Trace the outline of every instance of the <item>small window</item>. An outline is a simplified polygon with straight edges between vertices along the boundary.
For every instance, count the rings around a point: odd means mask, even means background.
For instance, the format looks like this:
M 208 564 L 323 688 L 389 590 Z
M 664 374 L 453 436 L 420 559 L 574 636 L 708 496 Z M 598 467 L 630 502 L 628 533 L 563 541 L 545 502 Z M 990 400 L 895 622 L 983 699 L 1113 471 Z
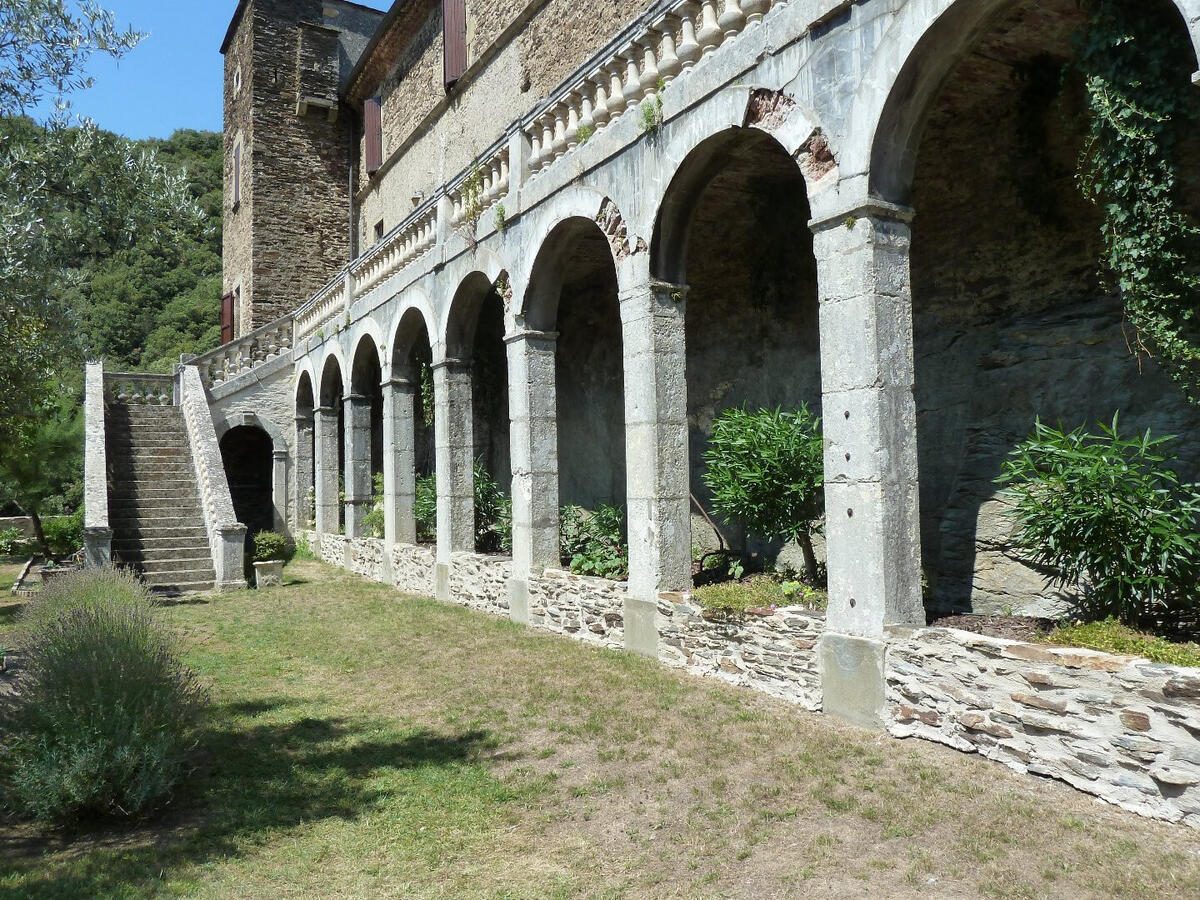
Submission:
M 234 144 L 233 157 L 233 182 L 232 201 L 233 209 L 236 210 L 240 207 L 241 198 L 242 162 L 242 146 L 240 140 Z
M 243 81 L 241 64 L 238 64 L 235 69 L 233 77 L 233 88 L 235 94 L 240 93 Z
M 379 220 L 374 227 L 374 232 L 375 242 L 378 243 L 382 241 L 385 231 L 384 220 Z

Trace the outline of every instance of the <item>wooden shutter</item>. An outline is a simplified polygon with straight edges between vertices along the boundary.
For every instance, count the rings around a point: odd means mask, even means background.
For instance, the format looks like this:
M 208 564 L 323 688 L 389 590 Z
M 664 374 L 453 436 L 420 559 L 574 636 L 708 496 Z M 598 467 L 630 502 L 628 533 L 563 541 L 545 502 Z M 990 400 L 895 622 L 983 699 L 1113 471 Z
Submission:
M 240 204 L 241 198 L 241 159 L 242 149 L 240 141 L 234 146 L 233 167 L 233 205 L 235 208 Z
M 467 68 L 467 49 L 466 0 L 443 0 L 444 74 L 445 85 L 448 90 L 461 76 Z
M 234 338 L 234 295 L 232 292 L 224 295 L 221 299 L 221 345 L 229 344 Z
M 366 99 L 364 106 L 364 124 L 365 164 L 368 175 L 373 175 L 381 168 L 383 160 L 382 119 L 381 110 L 382 99 L 377 97 Z

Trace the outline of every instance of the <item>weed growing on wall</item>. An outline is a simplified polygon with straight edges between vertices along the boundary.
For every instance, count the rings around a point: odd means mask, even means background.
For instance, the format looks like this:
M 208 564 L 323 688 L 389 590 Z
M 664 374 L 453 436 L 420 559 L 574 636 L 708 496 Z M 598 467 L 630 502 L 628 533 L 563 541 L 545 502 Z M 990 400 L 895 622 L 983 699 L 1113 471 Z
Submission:
M 1196 319 L 1200 294 L 1200 228 L 1179 202 L 1180 171 L 1177 156 L 1179 138 L 1197 125 L 1195 87 L 1188 82 L 1191 71 L 1190 47 L 1180 34 L 1175 10 L 1116 0 L 1090 0 L 1088 25 L 1076 38 L 1079 68 L 1083 73 L 1090 112 L 1089 139 L 1081 159 L 1078 180 L 1085 195 L 1103 212 L 1104 274 L 1122 296 L 1127 318 L 1134 331 L 1133 352 L 1155 357 L 1195 402 L 1200 401 L 1200 328 Z

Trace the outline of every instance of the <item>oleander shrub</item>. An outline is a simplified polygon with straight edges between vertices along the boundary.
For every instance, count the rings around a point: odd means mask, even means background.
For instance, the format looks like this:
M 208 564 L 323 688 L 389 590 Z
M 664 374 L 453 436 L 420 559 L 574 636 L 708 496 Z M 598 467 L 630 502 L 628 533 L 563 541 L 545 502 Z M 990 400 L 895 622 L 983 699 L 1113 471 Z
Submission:
M 155 618 L 151 598 L 135 577 L 110 570 L 73 573 L 55 580 L 26 608 L 19 621 L 18 638 L 25 661 L 20 693 L 0 713 L 0 777 L 6 802 L 15 812 L 43 822 L 65 824 L 96 817 L 131 818 L 165 804 L 189 769 L 206 696 L 192 672 L 182 665 L 174 639 Z
M 512 520 L 511 498 L 504 494 L 499 484 L 480 461 L 475 462 L 474 471 L 475 542 L 477 552 L 485 553 L 500 552 L 512 552 Z
M 17 555 L 24 552 L 27 548 L 27 542 L 22 531 L 17 528 L 0 529 L 0 556 L 8 557 Z
M 1012 542 L 1025 560 L 1046 570 L 1050 584 L 1076 592 L 1080 616 L 1085 622 L 1113 618 L 1129 626 L 1158 632 L 1187 630 L 1194 627 L 1200 602 L 1195 588 L 1200 574 L 1200 537 L 1197 532 L 1200 498 L 1196 485 L 1182 484 L 1173 467 L 1177 457 L 1168 449 L 1174 438 L 1141 434 L 1126 438 L 1120 433 L 1117 415 L 1109 426 L 1102 423 L 1097 434 L 1081 428 L 1068 432 L 1037 422 L 1030 437 L 1013 449 L 997 480 L 1016 524 Z
M 764 409 L 753 411 L 737 407 L 725 410 L 714 421 L 704 456 L 706 468 L 702 479 L 710 491 L 715 511 L 728 522 L 742 522 L 748 531 L 768 540 L 779 539 L 796 542 L 802 550 L 808 579 L 815 585 L 822 575 L 812 544 L 812 535 L 821 532 L 824 523 L 823 444 L 820 422 L 803 404 L 798 410 Z
M 52 554 L 59 557 L 73 554 L 81 549 L 84 544 L 83 521 L 83 509 L 81 508 L 71 515 L 47 518 L 42 521 L 43 531 Z
M 260 531 L 253 536 L 253 561 L 258 562 L 263 562 L 279 560 L 284 561 L 290 560 L 294 554 L 295 548 L 291 541 L 284 535 L 273 531 Z

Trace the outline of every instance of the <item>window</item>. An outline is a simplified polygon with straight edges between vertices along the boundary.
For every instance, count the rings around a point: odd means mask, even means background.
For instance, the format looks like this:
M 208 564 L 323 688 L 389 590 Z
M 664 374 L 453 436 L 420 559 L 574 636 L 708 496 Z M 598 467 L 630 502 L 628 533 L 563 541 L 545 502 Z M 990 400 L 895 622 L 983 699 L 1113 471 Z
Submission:
M 231 292 L 224 295 L 221 299 L 221 345 L 229 344 L 234 338 L 235 324 L 234 316 L 235 300 L 235 293 Z
M 242 87 L 243 79 L 242 72 L 242 68 L 240 64 L 238 64 L 235 69 L 233 76 L 233 88 L 235 94 L 239 93 Z
M 382 103 L 381 98 L 377 97 L 365 100 L 364 109 L 364 123 L 365 165 L 368 176 L 374 175 L 382 166 L 383 158 L 382 124 L 381 107 Z
M 447 90 L 455 84 L 467 68 L 467 43 L 466 0 L 443 0 L 444 76 L 444 83 Z
M 379 220 L 374 227 L 374 232 L 375 242 L 378 243 L 382 241 L 385 233 L 384 220 Z

